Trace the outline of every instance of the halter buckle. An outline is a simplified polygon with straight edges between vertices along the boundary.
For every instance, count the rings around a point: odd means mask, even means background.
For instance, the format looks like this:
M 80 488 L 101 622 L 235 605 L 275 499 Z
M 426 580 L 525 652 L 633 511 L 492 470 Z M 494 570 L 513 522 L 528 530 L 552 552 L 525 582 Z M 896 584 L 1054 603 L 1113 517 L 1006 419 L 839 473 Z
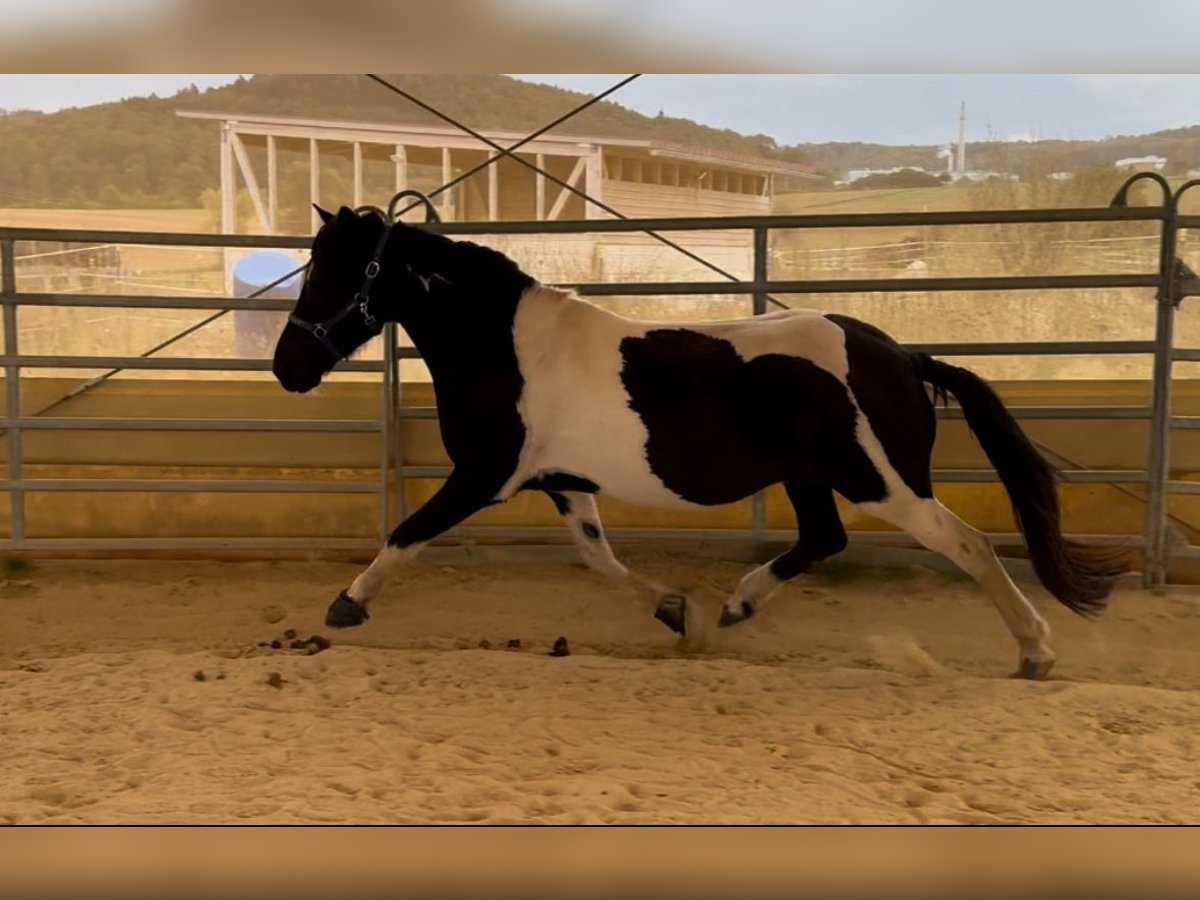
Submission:
M 374 279 L 378 274 L 380 270 L 380 263 L 376 260 L 372 260 L 367 264 L 365 272 L 367 278 Z
M 312 333 L 319 339 L 324 339 L 328 332 L 328 330 L 324 324 L 317 324 L 312 327 Z
M 369 298 L 364 293 L 360 292 L 354 297 L 358 302 L 358 310 L 363 319 L 364 323 L 370 328 L 374 328 L 377 320 L 373 315 L 371 315 L 368 309 Z

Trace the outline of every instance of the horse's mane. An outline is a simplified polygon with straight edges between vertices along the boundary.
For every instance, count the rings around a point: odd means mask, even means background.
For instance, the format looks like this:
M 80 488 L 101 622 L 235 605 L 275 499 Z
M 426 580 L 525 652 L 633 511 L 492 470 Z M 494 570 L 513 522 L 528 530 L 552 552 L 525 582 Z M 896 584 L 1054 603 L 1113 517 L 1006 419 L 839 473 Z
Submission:
M 457 240 L 425 230 L 419 225 L 405 225 L 418 255 L 431 262 L 430 269 L 450 277 L 451 270 L 456 274 L 453 280 L 461 283 L 494 282 L 500 279 L 522 279 L 533 280 L 515 261 L 501 251 L 485 245 L 465 240 Z M 357 210 L 360 216 L 377 218 L 382 223 L 387 224 L 387 215 L 380 208 L 367 206 Z

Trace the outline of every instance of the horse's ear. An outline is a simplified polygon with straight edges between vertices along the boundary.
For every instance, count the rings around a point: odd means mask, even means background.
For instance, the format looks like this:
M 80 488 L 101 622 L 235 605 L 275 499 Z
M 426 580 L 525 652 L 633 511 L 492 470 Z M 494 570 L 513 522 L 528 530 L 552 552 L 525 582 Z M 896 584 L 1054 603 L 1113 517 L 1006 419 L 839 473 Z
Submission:
M 331 223 L 335 218 L 334 214 L 321 208 L 317 204 L 313 204 L 313 207 L 320 217 L 323 223 L 327 225 Z

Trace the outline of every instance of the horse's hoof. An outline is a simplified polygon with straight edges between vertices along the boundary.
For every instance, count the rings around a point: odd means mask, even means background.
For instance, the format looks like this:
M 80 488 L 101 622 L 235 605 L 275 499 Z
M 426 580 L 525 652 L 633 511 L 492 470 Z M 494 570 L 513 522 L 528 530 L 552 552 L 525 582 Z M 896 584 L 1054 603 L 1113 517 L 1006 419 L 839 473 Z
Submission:
M 737 610 L 732 609 L 727 606 L 723 607 L 718 622 L 718 627 L 724 628 L 732 626 L 752 617 L 755 611 L 754 607 L 747 601 L 742 601 Z
M 665 595 L 660 600 L 655 612 L 655 617 L 673 631 L 681 636 L 686 636 L 687 631 L 686 624 L 686 610 L 687 602 L 685 597 L 678 595 Z
M 326 613 L 325 622 L 326 626 L 333 628 L 345 628 L 357 626 L 369 619 L 369 615 L 365 606 L 352 599 L 346 592 L 342 591 L 331 604 Z
M 1023 659 L 1020 662 L 1016 677 L 1029 680 L 1041 680 L 1045 679 L 1055 663 L 1054 659 L 1045 660 Z

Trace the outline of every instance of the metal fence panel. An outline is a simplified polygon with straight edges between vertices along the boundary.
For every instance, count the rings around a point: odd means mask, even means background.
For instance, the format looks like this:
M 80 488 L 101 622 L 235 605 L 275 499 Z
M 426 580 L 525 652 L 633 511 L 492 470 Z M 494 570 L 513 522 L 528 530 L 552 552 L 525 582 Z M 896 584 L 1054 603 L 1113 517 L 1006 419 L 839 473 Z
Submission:
M 1019 418 L 1041 419 L 1150 420 L 1146 470 L 1091 470 L 1064 473 L 1067 481 L 1147 486 L 1147 511 L 1144 542 L 1147 584 L 1163 582 L 1170 551 L 1164 536 L 1168 493 L 1200 493 L 1200 485 L 1169 480 L 1169 430 L 1200 427 L 1200 419 L 1170 415 L 1171 361 L 1200 360 L 1200 350 L 1173 348 L 1172 318 L 1180 300 L 1200 287 L 1189 271 L 1181 275 L 1175 256 L 1179 228 L 1200 228 L 1200 216 L 1179 216 L 1176 201 L 1187 185 L 1158 207 L 936 212 L 777 216 L 752 216 L 564 221 L 436 223 L 425 227 L 449 235 L 575 234 L 660 231 L 750 230 L 754 239 L 751 281 L 582 284 L 572 286 L 585 295 L 743 295 L 751 298 L 753 314 L 765 313 L 771 294 L 927 291 L 979 291 L 1153 288 L 1157 291 L 1155 340 L 944 343 L 910 344 L 912 348 L 943 355 L 1141 354 L 1154 357 L 1150 406 L 1014 407 Z M 420 358 L 413 348 L 397 346 L 395 326 L 386 329 L 382 361 L 346 361 L 340 371 L 380 373 L 381 398 L 378 419 L 277 420 L 200 418 L 52 417 L 20 410 L 21 368 L 265 371 L 271 366 L 266 360 L 22 354 L 18 341 L 17 311 L 22 305 L 216 310 L 288 310 L 290 301 L 194 296 L 92 295 L 18 292 L 13 244 L 18 240 L 231 248 L 308 248 L 307 237 L 159 233 L 0 227 L 0 293 L 5 331 L 2 364 L 6 373 L 8 478 L 0 484 L 11 499 L 12 536 L 0 544 L 14 550 L 141 550 L 224 549 L 285 550 L 314 546 L 313 540 L 288 538 L 185 538 L 29 539 L 25 525 L 25 497 L 29 491 L 158 491 L 375 493 L 379 502 L 379 540 L 405 512 L 405 479 L 444 477 L 447 467 L 403 464 L 401 420 L 436 418 L 435 407 L 402 408 L 399 360 Z M 808 281 L 771 280 L 768 276 L 769 235 L 772 230 L 1017 223 L 1109 222 L 1156 221 L 1162 223 L 1158 272 L 1073 275 L 844 279 Z M 217 480 L 27 478 L 21 465 L 24 430 L 75 430 L 379 432 L 379 481 Z M 611 529 L 613 538 L 775 541 L 790 537 L 767 528 L 763 496 L 754 497 L 746 529 Z M 510 527 L 461 527 L 451 534 L 515 541 L 557 540 L 553 529 Z M 945 482 L 994 482 L 991 471 L 938 470 L 934 480 Z M 317 541 L 325 549 L 361 549 L 371 543 L 345 537 Z M 941 418 L 961 418 L 961 410 L 938 410 Z M 879 540 L 858 532 L 857 539 Z

